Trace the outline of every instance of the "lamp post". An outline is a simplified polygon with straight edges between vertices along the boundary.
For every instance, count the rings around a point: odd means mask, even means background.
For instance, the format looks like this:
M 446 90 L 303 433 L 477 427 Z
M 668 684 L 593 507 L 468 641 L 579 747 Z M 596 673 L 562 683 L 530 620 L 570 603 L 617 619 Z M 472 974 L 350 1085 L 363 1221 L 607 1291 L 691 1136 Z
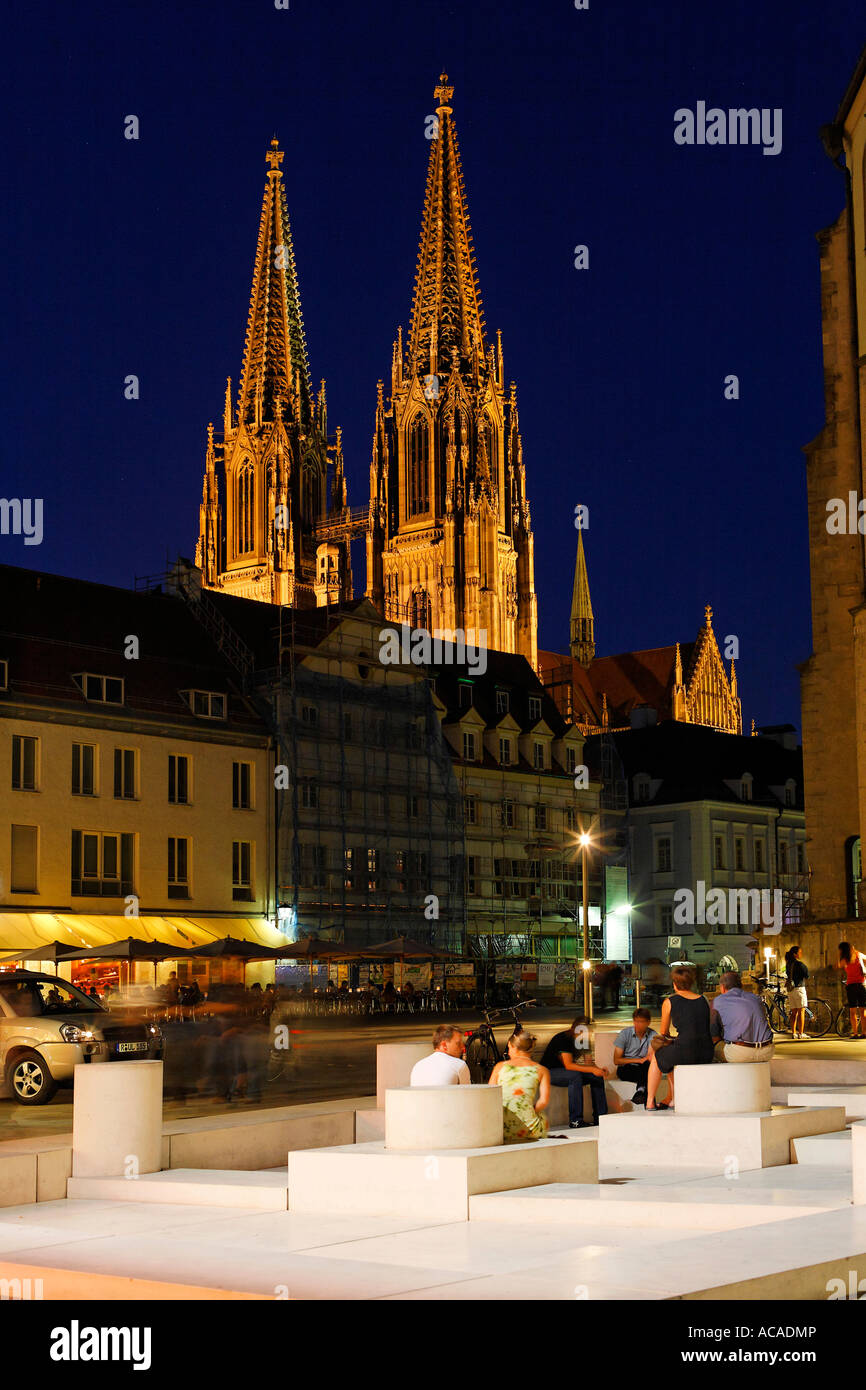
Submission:
M 583 938 L 582 942 L 583 952 L 582 967 L 584 975 L 584 1012 L 588 1020 L 592 1022 L 593 1010 L 591 972 L 591 963 L 589 959 L 588 904 L 588 852 L 591 842 L 589 834 L 581 831 L 578 842 L 581 848 L 582 906 Z

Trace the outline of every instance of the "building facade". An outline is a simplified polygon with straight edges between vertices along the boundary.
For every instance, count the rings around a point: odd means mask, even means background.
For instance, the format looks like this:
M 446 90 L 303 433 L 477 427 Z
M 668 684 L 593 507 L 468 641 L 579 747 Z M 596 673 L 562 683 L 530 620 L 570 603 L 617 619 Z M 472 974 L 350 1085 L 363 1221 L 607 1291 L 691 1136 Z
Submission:
M 810 917 L 825 945 L 856 933 L 856 927 L 844 925 L 865 915 L 861 866 L 861 835 L 866 819 L 866 558 L 864 552 L 866 477 L 866 154 L 866 56 L 864 52 L 832 124 L 822 131 L 826 151 L 841 170 L 846 204 L 836 222 L 819 234 L 826 423 L 806 450 L 812 609 L 812 652 L 800 669 L 808 846 L 812 877 Z

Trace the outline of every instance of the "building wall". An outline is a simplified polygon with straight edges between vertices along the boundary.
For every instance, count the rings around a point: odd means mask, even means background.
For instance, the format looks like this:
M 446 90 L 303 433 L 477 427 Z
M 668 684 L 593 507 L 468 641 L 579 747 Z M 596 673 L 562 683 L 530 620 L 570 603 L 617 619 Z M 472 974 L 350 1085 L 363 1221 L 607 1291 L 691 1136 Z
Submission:
M 264 912 L 273 876 L 270 857 L 269 799 L 271 755 L 263 739 L 256 744 L 179 734 L 151 733 L 136 725 L 105 728 L 95 716 L 70 722 L 43 718 L 5 718 L 0 725 L 0 907 L 42 911 L 58 909 L 86 914 L 125 913 L 123 897 L 71 896 L 71 845 L 73 829 L 135 835 L 134 889 L 140 910 L 178 915 L 220 912 L 250 915 Z M 38 826 L 38 893 L 11 891 L 11 825 Z M 15 734 L 38 738 L 37 791 L 12 790 L 12 739 Z M 186 837 L 191 843 L 191 896 L 168 899 L 168 836 Z M 237 902 L 232 895 L 232 841 L 251 841 L 253 849 L 254 900 Z M 97 795 L 72 794 L 72 744 L 96 744 Z M 192 768 L 192 804 L 174 805 L 168 802 L 168 756 L 173 753 L 190 757 Z M 114 798 L 114 747 L 137 750 L 136 799 Z M 232 808 L 232 765 L 235 760 L 253 764 L 253 803 L 250 811 Z

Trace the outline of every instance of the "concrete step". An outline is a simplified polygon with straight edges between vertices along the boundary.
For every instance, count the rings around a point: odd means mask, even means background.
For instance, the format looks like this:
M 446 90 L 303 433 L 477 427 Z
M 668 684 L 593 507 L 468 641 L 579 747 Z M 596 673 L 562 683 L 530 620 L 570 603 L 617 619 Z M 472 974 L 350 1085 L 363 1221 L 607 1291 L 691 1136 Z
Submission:
M 69 1178 L 66 1196 L 70 1199 L 95 1199 L 144 1203 L 176 1204 L 240 1208 L 250 1210 L 286 1211 L 288 1206 L 288 1183 L 286 1169 L 262 1172 L 203 1169 L 175 1169 L 141 1176 L 135 1179 L 119 1178 Z
M 610 1168 L 655 1168 L 666 1170 L 712 1165 L 718 1174 L 729 1176 L 736 1172 L 788 1164 L 790 1160 L 790 1141 L 800 1135 L 824 1133 L 844 1128 L 845 1114 L 841 1105 L 784 1109 L 758 1114 L 682 1115 L 672 1112 L 649 1113 L 642 1111 L 626 1115 L 601 1116 L 598 1134 L 599 1164 L 605 1172 Z
M 844 1043 L 845 1049 L 856 1050 L 859 1055 L 842 1057 L 830 1055 L 829 1051 L 820 1057 L 802 1055 L 792 1051 L 784 1056 L 776 1055 L 771 1062 L 771 1085 L 805 1087 L 829 1085 L 844 1086 L 862 1084 L 866 1078 L 866 1052 L 862 1051 L 864 1044 L 855 1042 Z
M 807 1135 L 794 1138 L 792 1144 L 793 1161 L 799 1165 L 815 1165 L 851 1170 L 852 1159 L 851 1130 L 847 1129 L 823 1134 Z
M 843 1086 L 827 1085 L 809 1088 L 792 1088 L 788 1090 L 786 1104 L 791 1107 L 810 1106 L 814 1107 L 843 1106 L 848 1119 L 859 1119 L 866 1118 L 866 1084 Z
M 720 1231 L 796 1218 L 831 1210 L 851 1203 L 846 1184 L 832 1188 L 825 1185 L 812 1188 L 784 1186 L 751 1188 L 730 1180 L 724 1186 L 696 1185 L 649 1187 L 637 1183 L 620 1186 L 596 1186 L 556 1183 L 513 1191 L 474 1195 L 469 1201 L 470 1220 L 534 1224 L 539 1223 L 587 1225 L 602 1229 L 646 1227 L 669 1230 L 684 1219 L 690 1230 Z

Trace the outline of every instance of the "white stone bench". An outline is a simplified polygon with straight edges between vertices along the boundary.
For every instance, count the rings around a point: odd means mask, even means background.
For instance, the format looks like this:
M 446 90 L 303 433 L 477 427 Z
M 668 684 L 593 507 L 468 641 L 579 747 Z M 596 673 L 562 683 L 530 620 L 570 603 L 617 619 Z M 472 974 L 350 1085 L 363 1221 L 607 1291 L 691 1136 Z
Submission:
M 680 1065 L 674 1068 L 675 1106 L 677 1115 L 719 1116 L 770 1112 L 770 1062 L 748 1064 L 730 1064 Z
M 388 1089 L 408 1087 L 410 1083 L 410 1076 L 415 1064 L 431 1054 L 433 1050 L 431 1042 L 426 1040 L 422 1042 L 377 1044 L 376 1052 L 377 1090 L 377 1107 L 383 1110 L 385 1106 L 385 1096 Z
M 131 1177 L 159 1171 L 162 1164 L 163 1132 L 163 1061 L 134 1061 L 99 1065 L 77 1064 L 74 1069 L 72 1165 L 73 1176 L 83 1178 Z
M 481 1084 L 388 1089 L 385 1096 L 385 1149 L 407 1152 L 436 1150 L 489 1148 L 503 1143 L 503 1103 L 501 1087 Z

